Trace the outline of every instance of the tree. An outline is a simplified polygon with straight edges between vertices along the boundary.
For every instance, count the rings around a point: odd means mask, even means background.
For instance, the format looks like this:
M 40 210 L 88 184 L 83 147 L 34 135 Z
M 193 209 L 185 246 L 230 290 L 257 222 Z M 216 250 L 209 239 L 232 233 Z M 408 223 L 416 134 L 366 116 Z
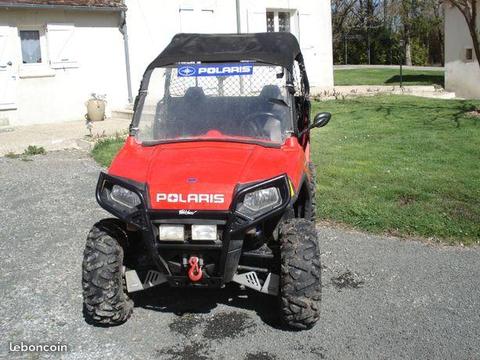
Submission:
M 347 41 L 347 35 L 350 31 L 352 25 L 351 22 L 351 16 L 352 10 L 358 0 L 332 0 L 332 15 L 333 37 L 334 53 L 335 59 L 338 63 L 341 58 L 341 53 L 342 41 Z M 348 60 L 344 57 L 343 61 L 345 62 Z
M 466 21 L 473 43 L 474 50 L 480 67 L 480 39 L 479 31 L 477 23 L 478 17 L 478 7 L 480 2 L 477 0 L 446 0 L 450 3 L 460 11 L 464 17 Z
M 421 65 L 443 63 L 443 39 L 444 29 L 443 8 L 440 3 L 448 0 L 332 0 L 333 46 L 335 63 L 346 63 L 348 58 L 348 63 L 373 64 L 390 64 L 397 63 L 399 54 L 405 50 L 407 56 L 401 56 L 408 64 Z M 406 48 L 399 48 L 402 42 Z

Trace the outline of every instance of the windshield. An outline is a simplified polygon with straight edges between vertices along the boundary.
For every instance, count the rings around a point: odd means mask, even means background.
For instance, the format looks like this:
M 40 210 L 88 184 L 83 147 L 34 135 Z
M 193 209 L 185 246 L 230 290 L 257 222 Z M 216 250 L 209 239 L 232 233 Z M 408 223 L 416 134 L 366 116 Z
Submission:
M 281 144 L 292 131 L 292 100 L 287 88 L 287 72 L 283 67 L 243 62 L 227 64 L 185 64 L 153 69 L 150 75 L 146 95 L 139 102 L 136 117 L 137 125 L 136 138 L 138 142 L 148 145 L 163 142 L 209 140 L 257 142 L 276 144 Z

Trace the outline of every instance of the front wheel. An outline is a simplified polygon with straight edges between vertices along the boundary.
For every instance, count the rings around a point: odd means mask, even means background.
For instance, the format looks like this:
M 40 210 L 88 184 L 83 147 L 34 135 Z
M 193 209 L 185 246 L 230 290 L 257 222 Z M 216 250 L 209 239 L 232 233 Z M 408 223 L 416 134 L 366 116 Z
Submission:
M 294 218 L 288 220 L 281 224 L 280 229 L 281 274 L 280 285 L 280 315 L 284 323 L 290 327 L 300 329 L 307 329 L 312 328 L 319 319 L 319 308 L 321 297 L 321 277 L 320 254 L 315 226 L 312 222 L 305 219 Z
M 128 297 L 124 289 L 123 268 L 124 247 L 126 247 L 127 237 L 122 225 L 117 219 L 107 219 L 99 222 L 92 227 L 87 239 L 82 268 L 82 278 L 84 309 L 88 320 L 100 325 L 117 325 L 126 321 L 130 316 L 133 310 L 133 302 Z

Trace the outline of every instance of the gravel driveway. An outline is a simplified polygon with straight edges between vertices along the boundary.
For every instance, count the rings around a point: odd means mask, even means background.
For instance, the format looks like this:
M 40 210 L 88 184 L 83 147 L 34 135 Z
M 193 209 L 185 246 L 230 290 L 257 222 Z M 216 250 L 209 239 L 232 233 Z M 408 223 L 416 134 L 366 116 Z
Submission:
M 276 323 L 273 298 L 230 286 L 221 291 L 171 290 L 164 286 L 140 295 L 135 299 L 135 310 L 131 319 L 121 326 L 110 328 L 95 327 L 86 323 L 83 317 L 80 279 L 82 255 L 86 235 L 92 223 L 108 215 L 95 204 L 94 191 L 100 168 L 86 154 L 79 151 L 62 151 L 34 157 L 32 161 L 0 158 L 0 261 L 1 277 L 0 328 L 1 340 L 0 357 L 15 358 L 19 353 L 9 353 L 10 343 L 64 343 L 68 345 L 68 353 L 49 355 L 71 359 L 96 359 L 117 357 L 121 359 L 326 359 L 400 358 L 431 359 L 437 358 L 480 359 L 480 248 L 445 247 L 324 227 L 319 227 L 324 272 L 323 279 L 324 285 L 321 322 L 311 331 L 293 332 L 282 330 Z M 43 358 L 46 354 L 31 353 L 22 355 L 28 359 Z

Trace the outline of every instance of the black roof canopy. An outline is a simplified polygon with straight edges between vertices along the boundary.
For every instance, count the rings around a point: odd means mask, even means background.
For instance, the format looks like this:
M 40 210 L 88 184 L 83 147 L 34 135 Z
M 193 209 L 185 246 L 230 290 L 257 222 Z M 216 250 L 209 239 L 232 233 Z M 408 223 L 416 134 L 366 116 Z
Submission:
M 235 62 L 245 60 L 250 60 L 282 66 L 292 71 L 294 60 L 302 61 L 300 48 L 297 39 L 291 33 L 283 32 L 272 32 L 268 33 L 234 34 L 179 34 L 175 35 L 170 43 L 156 59 L 150 64 L 149 69 L 169 65 L 180 62 L 190 62 L 194 61 L 209 62 Z

